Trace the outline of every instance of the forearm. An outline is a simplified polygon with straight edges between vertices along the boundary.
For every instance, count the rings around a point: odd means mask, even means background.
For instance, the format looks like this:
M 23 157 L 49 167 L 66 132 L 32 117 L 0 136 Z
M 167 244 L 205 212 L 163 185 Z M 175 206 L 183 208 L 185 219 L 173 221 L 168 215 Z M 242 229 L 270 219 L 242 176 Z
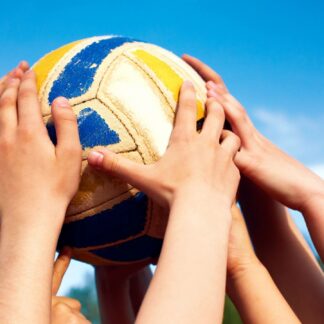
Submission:
M 322 260 L 324 260 L 324 201 L 324 187 L 323 189 L 323 193 L 315 196 L 310 199 L 301 210 L 305 219 L 306 223 L 318 252 Z
M 134 323 L 135 318 L 130 297 L 129 290 L 129 278 L 125 277 L 119 278 L 118 276 L 111 274 L 108 268 L 104 266 L 102 267 L 96 267 L 96 284 L 97 288 L 99 305 L 101 320 L 103 324 L 129 324 Z
M 152 272 L 149 265 L 144 268 L 140 270 L 136 273 L 130 278 L 130 287 L 129 291 L 133 309 L 135 316 L 137 316 L 138 312 L 143 301 L 145 295 L 148 289 L 150 283 L 152 279 Z
M 32 212 L 38 212 L 38 218 L 36 221 L 34 216 L 30 224 L 22 224 L 12 223 L 10 215 L 2 216 L 0 239 L 0 322 L 7 323 L 49 323 L 50 316 L 51 285 L 53 261 L 58 237 L 64 214 L 62 210 L 58 213 L 53 212 L 52 219 L 57 218 L 57 221 L 48 222 L 48 208 L 44 213 L 40 209 Z M 28 213 L 25 212 L 24 218 L 28 220 Z
M 230 209 L 215 201 L 215 197 L 209 197 L 209 193 L 204 197 L 203 195 L 187 197 L 179 197 L 172 207 L 164 243 L 159 261 L 158 266 L 139 313 L 137 323 L 211 323 L 220 323 L 222 319 L 225 285 L 228 236 L 230 225 Z
M 303 322 L 316 322 L 323 318 L 323 312 L 320 301 L 324 299 L 323 274 L 309 248 L 307 244 L 291 219 L 286 208 L 266 195 L 264 192 L 251 183 L 245 180 L 244 186 L 240 191 L 240 202 L 249 230 L 256 253 L 261 261 L 267 268 L 276 284 L 294 311 Z
M 237 308 L 244 323 L 258 324 L 287 323 L 300 323 L 300 322 L 287 303 L 272 280 L 270 275 L 260 262 L 256 260 L 254 264 L 250 264 L 248 268 L 243 271 L 237 273 L 228 278 L 228 292 L 231 299 Z

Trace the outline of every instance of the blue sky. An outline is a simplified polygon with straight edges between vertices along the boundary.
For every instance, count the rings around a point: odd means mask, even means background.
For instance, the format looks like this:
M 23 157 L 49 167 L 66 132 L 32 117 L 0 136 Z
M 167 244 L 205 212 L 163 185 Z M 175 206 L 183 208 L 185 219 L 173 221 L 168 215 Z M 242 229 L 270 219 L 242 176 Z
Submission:
M 4 74 L 22 59 L 26 59 L 32 63 L 49 51 L 70 41 L 96 35 L 119 34 L 130 36 L 160 45 L 178 54 L 190 53 L 200 58 L 217 70 L 223 77 L 232 92 L 242 101 L 258 128 L 273 141 L 294 156 L 324 176 L 324 142 L 322 133 L 324 122 L 324 4 L 323 0 L 249 1 L 198 1 L 194 0 L 180 1 L 72 1 L 34 1 L 5 1 L 1 4 L 0 19 L 0 75 Z

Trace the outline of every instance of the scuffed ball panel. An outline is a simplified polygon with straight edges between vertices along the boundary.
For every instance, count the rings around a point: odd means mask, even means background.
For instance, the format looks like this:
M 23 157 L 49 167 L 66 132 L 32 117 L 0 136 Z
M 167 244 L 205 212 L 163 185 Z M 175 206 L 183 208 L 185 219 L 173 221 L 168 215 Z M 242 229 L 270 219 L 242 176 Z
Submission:
M 132 42 L 131 38 L 121 37 L 111 37 L 111 38 L 96 40 L 91 44 L 87 46 L 74 56 L 68 63 L 60 73 L 57 79 L 54 81 L 48 96 L 49 105 L 58 96 L 63 96 L 69 99 L 80 97 L 86 93 L 92 85 L 97 71 L 103 61 L 109 54 L 112 50 L 128 42 Z
M 123 263 L 128 262 L 132 262 L 141 260 L 157 258 L 159 255 L 162 245 L 163 240 L 159 239 L 153 238 L 149 236 L 141 236 L 143 237 L 136 238 L 121 244 L 107 248 L 97 249 L 90 251 L 95 255 L 105 259 Z
M 73 48 L 77 45 L 81 43 L 83 41 L 77 41 L 72 43 L 71 43 L 61 47 L 51 52 L 46 55 L 36 63 L 33 67 L 34 70 L 37 75 L 37 86 L 38 92 L 41 92 L 42 88 L 46 83 L 48 76 L 55 67 L 58 62 Z
M 157 160 L 166 149 L 172 129 L 172 112 L 165 98 L 160 90 L 142 69 L 125 57 L 121 56 L 111 65 L 103 80 L 98 93 L 98 98 L 104 102 L 108 100 L 114 105 L 116 114 L 120 115 L 122 119 L 126 118 L 131 124 L 128 129 L 136 130 L 137 134 L 134 134 L 139 151 L 141 152 L 146 163 L 151 163 Z
M 63 246 L 66 245 L 78 248 L 89 248 L 93 249 L 100 246 L 108 247 L 113 243 L 120 243 L 133 237 L 143 235 L 148 222 L 147 215 L 148 199 L 143 193 L 138 193 L 134 196 L 117 204 L 110 209 L 104 210 L 90 217 L 85 218 L 81 220 L 68 223 L 64 225 L 59 241 L 59 246 Z
M 188 65 L 173 54 L 154 45 L 136 41 L 126 37 L 116 36 L 105 36 L 89 38 L 66 45 L 42 58 L 34 67 L 39 81 L 39 95 L 41 100 L 43 117 L 52 141 L 56 143 L 55 130 L 51 120 L 50 104 L 56 96 L 64 96 L 68 98 L 77 117 L 80 139 L 83 151 L 82 174 L 79 190 L 69 206 L 58 246 L 71 245 L 74 258 L 96 265 L 111 265 L 144 262 L 158 256 L 167 224 L 167 215 L 136 189 L 120 180 L 89 167 L 86 158 L 90 150 L 105 148 L 139 163 L 153 163 L 165 152 L 173 126 L 174 115 L 181 85 L 184 80 L 192 80 L 197 91 L 197 102 L 198 108 L 197 119 L 201 122 L 204 112 L 202 108 L 206 96 L 204 83 Z

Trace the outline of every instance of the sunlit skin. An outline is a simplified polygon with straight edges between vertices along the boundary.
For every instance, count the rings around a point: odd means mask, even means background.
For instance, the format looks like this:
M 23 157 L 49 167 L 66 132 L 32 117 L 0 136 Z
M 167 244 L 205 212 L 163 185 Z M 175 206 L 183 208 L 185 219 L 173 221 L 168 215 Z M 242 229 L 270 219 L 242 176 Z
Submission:
M 167 151 L 159 161 L 151 165 L 140 165 L 126 159 L 106 150 L 91 153 L 88 158 L 89 164 L 103 171 L 119 177 L 145 192 L 157 203 L 170 209 L 169 220 L 161 254 L 156 271 L 135 322 L 140 323 L 221 323 L 224 303 L 228 239 L 231 221 L 231 207 L 235 199 L 240 174 L 234 164 L 233 159 L 240 145 L 238 137 L 230 132 L 221 133 L 225 118 L 222 107 L 212 99 L 206 103 L 206 118 L 202 131 L 198 134 L 196 130 L 196 104 L 194 86 L 189 82 L 184 82 L 180 94 L 179 105 L 176 116 L 174 128 Z
M 152 273 L 149 266 L 147 264 L 151 261 L 145 261 L 134 264 L 118 266 L 100 266 L 96 267 L 96 282 L 101 320 L 102 324 L 133 324 L 138 313 L 139 309 L 152 278 Z
M 230 233 L 228 254 L 227 267 L 227 291 L 230 297 L 235 304 L 244 323 L 262 324 L 281 323 L 301 323 L 276 286 L 267 270 L 258 259 L 253 250 L 243 216 L 237 206 L 232 206 L 232 224 Z
M 185 55 L 184 60 L 192 66 L 205 80 L 209 98 L 213 98 L 221 104 L 233 130 L 241 139 L 241 148 L 234 161 L 243 175 L 240 187 L 239 199 L 257 255 L 267 268 L 278 287 L 299 318 L 306 323 L 321 323 L 324 315 L 322 305 L 320 301 L 324 299 L 324 283 L 323 274 L 307 244 L 291 219 L 285 206 L 300 210 L 303 214 L 315 244 L 321 256 L 323 256 L 324 225 L 322 212 L 323 208 L 323 180 L 300 163 L 283 152 L 257 131 L 242 105 L 230 94 L 221 77 L 207 65 L 195 58 Z
M 0 80 L 0 185 L 1 189 L 0 200 L 1 241 L 0 248 L 0 323 L 50 323 L 50 316 L 51 286 L 54 254 L 57 242 L 68 204 L 77 190 L 80 178 L 81 160 L 81 146 L 79 140 L 76 118 L 70 106 L 65 98 L 58 98 L 53 102 L 52 111 L 53 118 L 57 132 L 57 146 L 53 145 L 48 136 L 42 117 L 37 94 L 35 75 L 26 62 L 22 63 Z

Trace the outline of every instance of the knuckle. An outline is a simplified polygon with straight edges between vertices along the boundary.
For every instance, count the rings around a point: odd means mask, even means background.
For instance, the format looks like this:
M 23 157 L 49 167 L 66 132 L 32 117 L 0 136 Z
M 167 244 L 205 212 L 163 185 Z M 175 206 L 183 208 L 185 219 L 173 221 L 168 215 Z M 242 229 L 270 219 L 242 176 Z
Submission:
M 242 122 L 245 122 L 247 118 L 247 114 L 244 108 L 240 105 L 238 105 L 235 110 L 235 115 L 236 119 Z
M 64 313 L 72 311 L 71 310 L 69 306 L 62 302 L 57 302 L 59 303 L 55 304 L 55 306 L 54 306 L 56 311 L 60 313 Z
M 71 304 L 73 308 L 80 311 L 82 306 L 80 302 L 79 301 L 75 299 L 71 299 Z
M 65 149 L 67 153 L 71 156 L 80 156 L 81 158 L 82 152 L 82 148 L 80 144 L 75 144 L 75 143 L 71 141 L 70 145 L 68 145 Z
M 60 120 L 69 123 L 76 124 L 77 122 L 77 118 L 72 109 L 66 108 L 62 109 L 59 109 L 57 112 L 58 116 Z
M 119 158 L 118 154 L 112 154 L 112 156 L 108 159 L 104 157 L 104 161 L 105 169 L 110 172 L 113 173 L 118 171 L 120 162 L 120 156 Z
M 210 104 L 207 106 L 207 110 L 208 114 L 212 114 L 219 117 L 220 118 L 224 118 L 225 120 L 225 113 L 222 105 L 218 102 L 214 100 L 212 100 Z
M 19 127 L 19 133 L 21 137 L 25 140 L 29 140 L 33 138 L 34 137 L 36 132 L 34 127 L 32 125 L 26 124 L 24 124 Z
M 15 100 L 14 100 L 13 96 L 7 95 L 9 94 L 4 94 L 0 99 L 0 107 L 2 107 L 11 106 L 15 104 Z
M 33 98 L 37 94 L 33 91 L 34 90 L 28 87 L 25 88 L 22 88 L 19 93 L 20 100 L 21 99 L 23 100 Z
M 4 137 L 2 137 L 0 141 L 0 149 L 2 153 L 4 153 L 10 151 L 13 145 L 14 145 L 13 141 L 10 137 L 6 136 Z

